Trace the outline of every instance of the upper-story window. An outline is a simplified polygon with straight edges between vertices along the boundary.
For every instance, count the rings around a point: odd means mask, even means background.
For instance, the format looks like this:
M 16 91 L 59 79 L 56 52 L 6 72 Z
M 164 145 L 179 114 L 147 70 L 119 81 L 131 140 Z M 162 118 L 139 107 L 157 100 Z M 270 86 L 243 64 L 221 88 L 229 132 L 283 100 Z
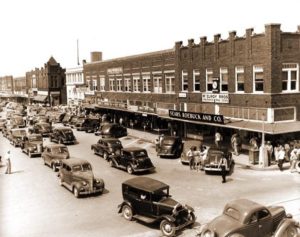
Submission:
M 237 66 L 235 69 L 236 86 L 236 91 L 239 92 L 244 92 L 244 86 L 245 80 L 244 71 L 244 67 L 242 66 Z
M 93 79 L 92 90 L 95 91 L 97 90 L 97 80 Z
M 175 77 L 174 73 L 165 73 L 165 87 L 166 93 L 174 93 L 175 91 Z
M 144 74 L 142 75 L 143 85 L 143 92 L 150 92 L 151 84 L 150 73 L 148 74 Z
M 133 92 L 139 92 L 140 91 L 139 87 L 140 81 L 140 76 L 139 75 L 135 75 L 134 77 L 133 75 Z
M 116 80 L 117 84 L 117 91 L 123 91 L 123 84 L 122 77 L 121 76 L 117 76 Z
M 294 63 L 284 63 L 282 67 L 282 90 L 283 92 L 290 91 L 298 91 L 298 80 L 299 76 L 298 71 L 298 64 Z
M 193 72 L 193 81 L 194 89 L 193 87 L 194 92 L 200 92 L 200 70 L 198 69 L 194 69 Z
M 226 68 L 220 68 L 220 91 L 223 92 L 228 92 L 228 69 Z
M 105 76 L 104 75 L 100 75 L 100 91 L 105 91 Z
M 259 65 L 254 65 L 253 68 L 253 72 L 254 92 L 263 92 L 264 90 L 264 78 L 263 67 Z
M 126 92 L 130 92 L 131 90 L 131 80 L 130 76 L 125 76 L 124 79 L 124 88 Z
M 162 93 L 162 78 L 161 74 L 154 74 L 153 77 L 154 93 Z
M 115 78 L 113 77 L 109 77 L 109 89 L 110 91 L 114 91 L 115 89 Z
M 182 91 L 188 91 L 188 72 L 186 70 L 182 70 Z
M 213 70 L 211 69 L 206 69 L 206 91 L 212 91 L 213 87 L 212 85 L 213 83 Z

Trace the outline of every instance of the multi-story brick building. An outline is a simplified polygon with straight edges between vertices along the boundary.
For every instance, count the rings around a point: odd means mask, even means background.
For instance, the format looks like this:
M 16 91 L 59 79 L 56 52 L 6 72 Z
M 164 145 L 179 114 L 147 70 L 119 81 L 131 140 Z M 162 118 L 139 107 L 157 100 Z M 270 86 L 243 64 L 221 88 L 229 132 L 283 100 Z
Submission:
M 26 73 L 26 82 L 28 93 L 32 96 L 32 100 L 36 102 L 40 102 L 51 105 L 65 104 L 67 103 L 66 86 L 65 70 L 56 61 L 53 57 L 50 57 L 49 61 L 43 65 L 45 66 L 41 68 L 36 68 Z
M 247 29 L 243 37 L 236 36 L 236 32 L 230 32 L 228 39 L 222 39 L 219 34 L 215 34 L 213 42 L 208 42 L 206 37 L 201 37 L 198 45 L 191 38 L 186 46 L 181 42 L 176 42 L 173 49 L 133 56 L 102 61 L 97 61 L 85 64 L 84 69 L 85 81 L 91 82 L 95 91 L 97 108 L 101 111 L 111 112 L 114 118 L 121 116 L 141 121 L 150 121 L 151 129 L 166 128 L 184 136 L 200 137 L 205 134 L 214 134 L 215 130 L 219 129 L 229 136 L 238 129 L 245 141 L 254 134 L 260 136 L 265 133 L 270 135 L 283 134 L 292 136 L 300 130 L 299 92 L 300 36 L 300 27 L 297 32 L 290 33 L 281 31 L 279 24 L 265 25 L 265 32 L 257 34 L 251 29 Z

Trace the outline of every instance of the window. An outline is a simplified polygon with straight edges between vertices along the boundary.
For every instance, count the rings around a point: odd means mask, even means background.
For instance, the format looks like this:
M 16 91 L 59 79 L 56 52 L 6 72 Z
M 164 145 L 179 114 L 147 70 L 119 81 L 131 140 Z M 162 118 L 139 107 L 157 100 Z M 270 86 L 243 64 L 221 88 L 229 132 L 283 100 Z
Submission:
M 200 92 L 200 73 L 199 69 L 194 69 L 193 72 L 193 78 L 194 92 Z
M 258 65 L 254 66 L 253 67 L 253 71 L 254 87 L 254 92 L 263 92 L 264 90 L 264 82 L 263 67 L 261 66 L 256 66 Z
M 134 76 L 133 77 L 133 92 L 139 92 L 140 91 L 139 86 L 140 76 L 138 75 Z
M 207 86 L 206 90 L 208 91 L 212 91 L 213 87 L 212 85 L 213 83 L 213 70 L 211 69 L 206 69 L 206 86 Z
M 91 89 L 91 80 L 86 80 L 87 86 L 90 91 Z
M 175 77 L 174 73 L 166 73 L 165 76 L 165 87 L 166 93 L 174 93 L 175 91 Z
M 236 86 L 236 91 L 239 92 L 244 92 L 244 80 L 245 82 L 244 73 L 244 67 L 242 66 L 237 66 L 235 69 Z
M 114 91 L 115 89 L 115 81 L 114 77 L 109 77 L 109 89 L 110 91 Z
M 142 74 L 143 86 L 143 92 L 150 92 L 150 85 L 151 83 L 150 78 L 150 74 L 144 74 L 143 76 Z
M 122 81 L 122 77 L 118 76 L 116 80 L 117 80 L 117 91 L 122 91 L 123 89 Z
M 182 91 L 188 91 L 188 72 L 186 70 L 182 70 Z
M 282 67 L 282 91 L 298 91 L 298 64 L 294 63 L 284 63 Z
M 220 91 L 223 92 L 228 92 L 228 69 L 226 68 L 220 68 Z
M 129 77 L 125 77 L 124 82 L 125 91 L 128 92 L 132 91 L 131 90 L 131 78 Z
M 100 75 L 100 91 L 105 91 L 105 76 L 104 75 Z
M 155 74 L 153 75 L 154 87 L 154 93 L 162 93 L 162 78 L 161 74 Z

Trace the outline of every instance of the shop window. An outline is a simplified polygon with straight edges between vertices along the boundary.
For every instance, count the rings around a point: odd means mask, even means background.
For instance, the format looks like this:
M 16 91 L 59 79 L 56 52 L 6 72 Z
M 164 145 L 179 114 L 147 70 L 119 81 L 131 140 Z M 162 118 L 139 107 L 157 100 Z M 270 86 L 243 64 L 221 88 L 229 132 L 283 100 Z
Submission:
M 188 91 L 188 72 L 186 70 L 182 70 L 182 91 Z
M 237 66 L 235 69 L 236 86 L 236 91 L 239 92 L 244 92 L 244 86 L 245 78 L 244 71 L 244 67 L 240 66 Z
M 253 66 L 253 72 L 254 88 L 254 92 L 263 92 L 264 90 L 264 80 L 263 67 L 261 66 L 255 65 L 257 66 Z
M 294 63 L 284 63 L 282 69 L 282 91 L 285 92 L 294 91 L 298 91 L 298 64 Z
M 200 92 L 200 70 L 198 69 L 194 69 L 193 72 L 193 81 L 194 89 L 193 87 L 194 92 Z
M 221 92 L 228 92 L 228 69 L 226 68 L 220 68 L 220 86 Z
M 213 85 L 213 70 L 211 69 L 206 69 L 206 84 L 207 88 L 206 86 L 206 91 L 210 91 L 211 92 L 213 88 L 212 83 Z

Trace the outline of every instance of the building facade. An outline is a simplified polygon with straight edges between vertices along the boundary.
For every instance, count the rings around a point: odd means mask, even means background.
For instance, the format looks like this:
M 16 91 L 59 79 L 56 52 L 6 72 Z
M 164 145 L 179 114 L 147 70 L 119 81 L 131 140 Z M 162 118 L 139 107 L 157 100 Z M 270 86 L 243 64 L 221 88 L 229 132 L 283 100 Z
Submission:
M 67 104 L 66 82 L 65 71 L 56 60 L 51 56 L 47 63 L 44 64 L 44 67 L 40 68 L 36 68 L 26 73 L 26 86 L 29 94 L 33 102 L 42 103 L 47 104 L 52 106 L 62 104 Z
M 67 95 L 67 99 L 68 105 L 80 105 L 83 101 L 85 97 L 84 96 L 85 93 L 87 89 L 86 85 L 84 81 L 83 72 L 83 67 L 81 66 L 79 67 L 66 69 L 66 79 Z

